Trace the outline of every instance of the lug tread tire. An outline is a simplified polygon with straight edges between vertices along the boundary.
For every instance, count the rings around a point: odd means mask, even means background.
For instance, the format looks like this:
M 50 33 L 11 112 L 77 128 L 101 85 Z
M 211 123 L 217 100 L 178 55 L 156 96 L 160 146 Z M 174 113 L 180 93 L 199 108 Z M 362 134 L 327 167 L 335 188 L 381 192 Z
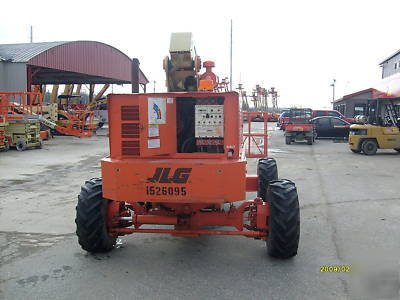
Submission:
M 266 201 L 266 194 L 268 186 L 271 181 L 279 179 L 278 178 L 278 172 L 276 160 L 273 158 L 261 158 L 263 159 L 259 159 L 257 167 L 258 183 L 258 188 L 257 197 L 259 197 Z
M 116 237 L 110 236 L 108 234 L 106 225 L 107 205 L 108 201 L 102 197 L 102 180 L 98 178 L 94 178 L 85 182 L 84 186 L 81 187 L 81 191 L 78 197 L 78 203 L 76 207 L 76 217 L 75 221 L 77 228 L 76 233 L 78 237 L 78 241 L 82 248 L 87 251 L 92 253 L 109 251 L 114 248 L 116 241 Z
M 282 179 L 284 180 L 277 180 L 270 183 L 268 191 L 268 198 L 270 205 L 269 230 L 269 235 L 267 243 L 268 254 L 273 257 L 284 259 L 292 257 L 297 254 L 300 235 L 300 214 L 297 190 L 295 184 L 289 180 Z

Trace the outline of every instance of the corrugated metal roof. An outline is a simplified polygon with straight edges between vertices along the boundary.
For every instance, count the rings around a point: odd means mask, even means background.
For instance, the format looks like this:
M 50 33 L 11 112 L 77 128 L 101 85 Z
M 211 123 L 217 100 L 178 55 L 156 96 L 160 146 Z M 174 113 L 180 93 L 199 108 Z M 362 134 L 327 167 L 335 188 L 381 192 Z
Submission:
M 0 60 L 17 63 L 25 63 L 29 65 L 59 70 L 109 78 L 127 82 L 131 82 L 131 58 L 116 48 L 100 42 L 90 41 L 61 41 L 57 42 L 30 43 L 14 44 L 0 44 Z M 142 85 L 148 83 L 148 79 L 140 69 L 139 81 Z
M 392 58 L 400 53 L 400 50 L 397 51 L 388 57 L 379 64 L 380 66 L 382 65 Z
M 53 42 L 33 43 L 11 44 L 0 44 L 0 59 L 3 58 L 3 60 L 8 60 L 11 62 L 28 62 L 32 58 L 43 52 L 56 46 L 64 44 L 69 42 Z

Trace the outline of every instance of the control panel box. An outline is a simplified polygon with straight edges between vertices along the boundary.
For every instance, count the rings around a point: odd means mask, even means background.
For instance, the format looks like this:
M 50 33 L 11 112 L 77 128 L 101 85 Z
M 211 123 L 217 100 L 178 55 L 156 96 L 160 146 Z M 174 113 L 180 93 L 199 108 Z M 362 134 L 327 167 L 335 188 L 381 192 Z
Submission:
M 224 138 L 224 105 L 195 105 L 195 138 Z

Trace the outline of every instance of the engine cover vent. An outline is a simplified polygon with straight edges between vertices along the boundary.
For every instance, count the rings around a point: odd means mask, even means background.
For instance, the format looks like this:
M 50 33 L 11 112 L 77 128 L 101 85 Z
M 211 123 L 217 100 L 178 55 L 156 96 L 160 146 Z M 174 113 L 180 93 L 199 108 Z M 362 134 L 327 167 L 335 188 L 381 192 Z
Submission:
M 121 120 L 124 121 L 139 121 L 139 106 L 121 106 Z
M 121 143 L 122 155 L 140 156 L 140 145 L 139 141 L 122 141 Z
M 124 138 L 139 139 L 139 123 L 122 123 L 121 126 L 121 137 Z

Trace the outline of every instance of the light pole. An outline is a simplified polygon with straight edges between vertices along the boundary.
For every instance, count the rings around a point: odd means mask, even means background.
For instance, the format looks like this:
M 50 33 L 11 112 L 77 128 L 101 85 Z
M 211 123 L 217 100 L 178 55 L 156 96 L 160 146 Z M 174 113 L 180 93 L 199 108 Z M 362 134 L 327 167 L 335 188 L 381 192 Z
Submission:
M 330 85 L 332 88 L 333 95 L 332 104 L 335 100 L 335 87 L 336 79 L 333 79 L 333 83 Z
M 153 93 L 155 93 L 156 82 L 157 81 L 153 80 Z

